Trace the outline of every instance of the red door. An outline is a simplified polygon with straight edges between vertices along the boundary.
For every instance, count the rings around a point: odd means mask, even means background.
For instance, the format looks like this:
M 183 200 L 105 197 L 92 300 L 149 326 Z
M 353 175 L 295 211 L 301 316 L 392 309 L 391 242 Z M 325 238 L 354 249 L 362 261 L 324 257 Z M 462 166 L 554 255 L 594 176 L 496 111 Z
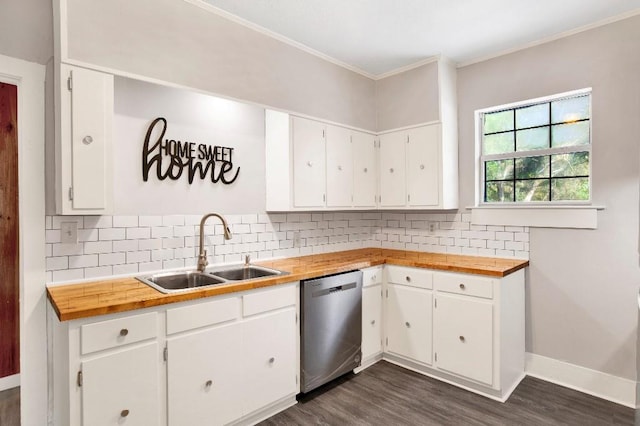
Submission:
M 9 84 L 0 83 L 0 377 L 5 377 L 19 373 L 19 280 L 18 257 L 18 156 L 17 133 L 17 87 Z

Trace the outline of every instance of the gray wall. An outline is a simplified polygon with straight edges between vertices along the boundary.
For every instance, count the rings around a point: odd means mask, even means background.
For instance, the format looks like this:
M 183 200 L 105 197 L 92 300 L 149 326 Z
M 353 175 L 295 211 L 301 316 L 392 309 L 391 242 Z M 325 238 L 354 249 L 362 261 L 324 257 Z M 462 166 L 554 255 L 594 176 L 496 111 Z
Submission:
M 179 84 L 238 99 L 305 114 L 369 130 L 375 130 L 375 89 L 373 80 L 343 68 L 183 1 L 167 0 L 141 0 L 133 2 L 128 0 L 68 0 L 69 40 L 68 54 L 70 58 L 98 65 Z
M 53 55 L 52 5 L 50 0 L 2 0 L 0 7 L 0 54 L 42 64 L 46 64 Z
M 432 62 L 417 68 L 376 81 L 376 109 L 377 131 L 383 131 L 421 123 L 439 120 L 438 73 L 437 62 Z
M 238 214 L 263 213 L 265 208 L 265 160 L 264 109 L 253 105 L 130 79 L 116 77 L 115 84 L 113 139 L 114 161 L 114 215 L 143 215 L 200 214 L 207 211 Z M 227 175 L 230 179 L 239 167 L 238 179 L 228 186 L 221 182 L 213 183 L 208 179 L 195 178 L 190 185 L 187 179 L 187 169 L 183 169 L 183 175 L 177 180 L 167 179 L 159 180 L 153 166 L 147 182 L 143 182 L 141 162 L 143 142 L 149 125 L 156 117 L 164 117 L 167 121 L 166 139 L 212 146 L 223 146 L 233 148 L 233 171 Z M 154 128 L 152 144 L 158 139 L 159 128 Z M 167 170 L 167 157 L 163 157 L 162 172 Z M 216 163 L 216 170 L 220 170 L 220 163 Z
M 530 268 L 527 286 L 527 351 L 630 379 L 635 380 L 636 330 L 637 308 L 636 297 L 640 276 L 638 265 L 638 224 L 640 105 L 640 16 L 629 19 L 556 41 L 462 68 L 458 71 L 460 196 L 462 206 L 474 204 L 474 110 L 592 86 L 593 200 L 595 204 L 606 206 L 606 210 L 598 212 L 598 230 L 565 230 L 532 228 L 530 234 Z

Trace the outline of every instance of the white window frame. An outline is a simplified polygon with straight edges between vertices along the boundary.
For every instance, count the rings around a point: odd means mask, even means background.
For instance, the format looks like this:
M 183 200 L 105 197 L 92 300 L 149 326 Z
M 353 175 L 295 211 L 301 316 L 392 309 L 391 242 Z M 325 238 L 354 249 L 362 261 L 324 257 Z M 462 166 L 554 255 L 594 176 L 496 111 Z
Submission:
M 483 114 L 522 107 L 588 94 L 590 95 L 590 108 L 593 100 L 591 87 L 533 99 L 481 109 L 475 111 L 475 169 L 475 206 L 471 207 L 473 224 L 562 228 L 597 229 L 597 210 L 601 210 L 605 207 L 592 205 L 593 195 L 592 121 L 593 113 L 589 116 L 590 142 L 588 146 L 584 145 L 486 156 L 482 156 L 483 122 Z M 484 202 L 484 159 L 494 160 L 508 158 L 531 157 L 533 152 L 536 156 L 577 152 L 589 151 L 589 200 L 569 201 L 502 202 Z

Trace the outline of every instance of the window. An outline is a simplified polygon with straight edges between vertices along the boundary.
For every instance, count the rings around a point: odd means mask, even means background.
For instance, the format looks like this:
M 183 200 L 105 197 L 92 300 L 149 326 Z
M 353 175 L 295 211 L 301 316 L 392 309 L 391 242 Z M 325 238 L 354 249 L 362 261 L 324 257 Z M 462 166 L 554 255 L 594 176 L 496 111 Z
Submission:
M 577 203 L 590 201 L 591 119 L 591 93 L 589 89 L 553 97 L 485 110 L 479 112 L 481 138 L 480 149 L 481 200 L 485 203 L 515 203 L 526 204 Z

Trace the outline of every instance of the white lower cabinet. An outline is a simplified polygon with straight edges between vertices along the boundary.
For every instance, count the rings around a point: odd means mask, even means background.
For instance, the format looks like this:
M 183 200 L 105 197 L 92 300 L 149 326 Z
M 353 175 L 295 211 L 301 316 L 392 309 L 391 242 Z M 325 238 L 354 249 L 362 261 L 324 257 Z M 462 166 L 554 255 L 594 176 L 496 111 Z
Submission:
M 385 351 L 425 364 L 431 364 L 432 354 L 432 317 L 432 291 L 400 285 L 389 284 L 387 288 L 386 311 L 386 329 L 387 333 Z
M 365 367 L 378 360 L 383 351 L 382 342 L 382 296 L 383 266 L 375 267 L 363 269 L 362 311 L 362 342 L 361 346 L 362 358 L 362 366 Z
M 174 426 L 208 424 L 224 424 L 241 417 L 243 412 L 242 401 L 244 397 L 241 380 L 244 369 L 243 363 L 239 362 L 243 355 L 242 324 L 238 322 L 169 339 L 167 343 L 168 352 L 167 371 L 167 384 L 168 424 Z
M 470 297 L 443 294 L 439 294 L 437 298 L 437 306 L 434 312 L 434 346 L 437 351 L 437 368 L 492 386 L 493 382 L 493 302 L 484 300 L 476 300 Z
M 294 404 L 298 392 L 299 352 L 298 309 L 299 283 L 295 282 L 263 289 L 197 300 L 161 307 L 60 323 L 50 307 L 49 316 L 53 324 L 51 361 L 54 365 L 53 424 L 73 426 L 144 426 L 167 425 L 172 426 L 252 424 Z
M 297 333 L 296 310 L 292 308 L 280 312 L 248 320 L 244 324 L 244 336 L 243 360 L 245 383 L 243 388 L 244 398 L 244 413 L 250 413 L 275 402 L 289 395 L 297 393 L 296 379 L 298 358 L 295 337 Z
M 524 271 L 520 270 L 505 277 L 498 278 L 387 265 L 385 288 L 385 345 L 383 358 L 463 387 L 467 389 L 500 401 L 505 401 L 524 376 L 525 343 L 524 338 Z
M 82 424 L 95 426 L 130 425 L 150 426 L 159 424 L 161 404 L 158 375 L 159 371 L 158 350 L 158 343 L 152 342 L 139 347 L 131 348 L 89 359 L 81 363 L 82 376 L 79 389 L 82 395 Z
M 374 357 L 382 352 L 382 335 L 381 331 L 382 315 L 382 285 L 363 288 L 362 303 L 362 312 L 363 316 L 362 325 L 362 347 L 361 347 L 363 363 L 370 358 Z

